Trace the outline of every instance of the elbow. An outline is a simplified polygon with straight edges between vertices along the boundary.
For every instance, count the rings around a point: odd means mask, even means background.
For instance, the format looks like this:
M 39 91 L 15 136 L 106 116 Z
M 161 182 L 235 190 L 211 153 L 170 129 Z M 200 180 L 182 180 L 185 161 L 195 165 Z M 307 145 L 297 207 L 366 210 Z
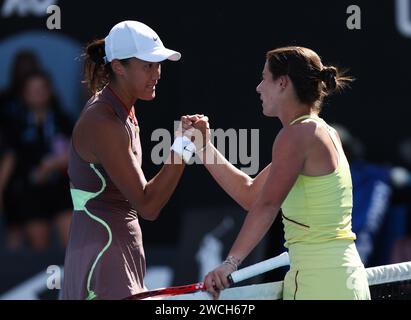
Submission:
M 163 206 L 161 205 L 157 202 L 150 198 L 146 196 L 147 197 L 140 198 L 142 197 L 132 197 L 129 201 L 132 206 L 137 212 L 138 216 L 146 220 L 150 221 L 154 221 L 159 217 L 161 210 Z
M 139 215 L 144 219 L 150 221 L 156 221 L 160 214 L 160 209 L 158 209 L 147 207 L 141 207 L 139 208 L 141 209 L 137 210 Z
M 156 219 L 158 218 L 160 214 L 160 210 L 156 210 L 154 211 L 149 212 L 149 216 L 148 216 L 147 220 L 152 221 L 158 220 Z
M 143 219 L 149 221 L 154 221 L 158 219 L 159 213 L 156 212 L 140 211 L 139 214 Z
M 239 203 L 242 208 L 248 212 L 249 211 L 250 211 L 253 206 L 253 205 L 256 200 L 257 196 L 253 191 L 253 179 L 251 179 L 247 184 L 245 190 L 241 193 L 244 195 Z

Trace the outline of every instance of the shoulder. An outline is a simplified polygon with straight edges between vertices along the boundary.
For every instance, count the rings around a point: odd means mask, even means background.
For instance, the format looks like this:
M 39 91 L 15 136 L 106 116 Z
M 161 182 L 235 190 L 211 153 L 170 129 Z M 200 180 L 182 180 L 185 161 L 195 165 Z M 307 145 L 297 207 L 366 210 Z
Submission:
M 112 108 L 108 104 L 102 103 L 95 103 L 84 111 L 81 116 L 76 127 L 81 127 L 83 132 L 87 132 L 87 134 L 91 139 L 97 143 L 101 141 L 104 143 L 108 143 L 116 141 L 121 143 L 122 142 L 128 143 L 128 135 L 123 123 L 118 118 Z
M 338 130 L 337 130 L 331 126 L 329 124 L 328 127 L 333 135 L 338 139 L 341 144 L 341 138 L 339 134 Z
M 95 103 L 86 109 L 81 116 L 81 121 L 94 128 L 105 127 L 105 126 L 112 127 L 120 126 L 121 124 L 115 113 L 111 107 L 107 104 L 103 103 Z
M 289 126 L 283 127 L 278 134 L 275 140 L 275 144 L 281 144 L 279 145 L 285 144 L 289 145 L 290 144 L 300 147 L 310 142 L 315 136 L 316 132 L 318 128 L 318 124 L 313 121 L 308 121 L 300 123 Z

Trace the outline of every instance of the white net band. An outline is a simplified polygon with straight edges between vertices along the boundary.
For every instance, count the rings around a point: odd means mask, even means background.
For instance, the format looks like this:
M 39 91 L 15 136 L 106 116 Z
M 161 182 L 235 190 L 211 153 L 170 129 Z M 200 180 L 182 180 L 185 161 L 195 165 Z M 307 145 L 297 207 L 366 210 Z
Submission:
M 370 286 L 375 285 L 386 283 L 401 281 L 411 280 L 411 262 L 404 262 L 395 264 L 380 266 L 368 268 L 366 269 L 368 282 Z
M 279 282 L 274 282 L 230 288 L 221 291 L 219 299 L 222 300 L 277 300 L 282 298 L 283 281 L 277 281 Z M 405 262 L 396 264 L 374 267 L 366 269 L 368 282 L 370 286 L 395 282 L 411 280 L 411 262 Z M 212 297 L 206 292 L 198 292 L 194 293 L 162 298 L 166 300 L 212 300 Z

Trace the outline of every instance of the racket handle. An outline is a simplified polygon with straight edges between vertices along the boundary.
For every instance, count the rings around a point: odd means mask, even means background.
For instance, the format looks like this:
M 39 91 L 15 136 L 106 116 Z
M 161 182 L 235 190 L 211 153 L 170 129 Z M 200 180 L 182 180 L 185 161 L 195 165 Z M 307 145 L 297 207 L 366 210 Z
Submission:
M 228 281 L 232 284 L 248 279 L 255 276 L 280 267 L 285 266 L 290 264 L 288 253 L 286 252 L 272 258 L 255 264 L 239 270 L 234 272 L 228 276 Z

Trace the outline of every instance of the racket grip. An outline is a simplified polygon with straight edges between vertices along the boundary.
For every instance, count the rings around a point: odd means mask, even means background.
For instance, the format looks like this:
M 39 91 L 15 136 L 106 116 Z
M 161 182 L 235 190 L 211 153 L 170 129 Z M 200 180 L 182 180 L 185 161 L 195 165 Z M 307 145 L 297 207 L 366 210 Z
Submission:
M 272 258 L 255 264 L 239 270 L 234 272 L 228 276 L 228 281 L 232 284 L 245 280 L 273 269 L 288 265 L 290 264 L 288 253 L 286 252 Z

